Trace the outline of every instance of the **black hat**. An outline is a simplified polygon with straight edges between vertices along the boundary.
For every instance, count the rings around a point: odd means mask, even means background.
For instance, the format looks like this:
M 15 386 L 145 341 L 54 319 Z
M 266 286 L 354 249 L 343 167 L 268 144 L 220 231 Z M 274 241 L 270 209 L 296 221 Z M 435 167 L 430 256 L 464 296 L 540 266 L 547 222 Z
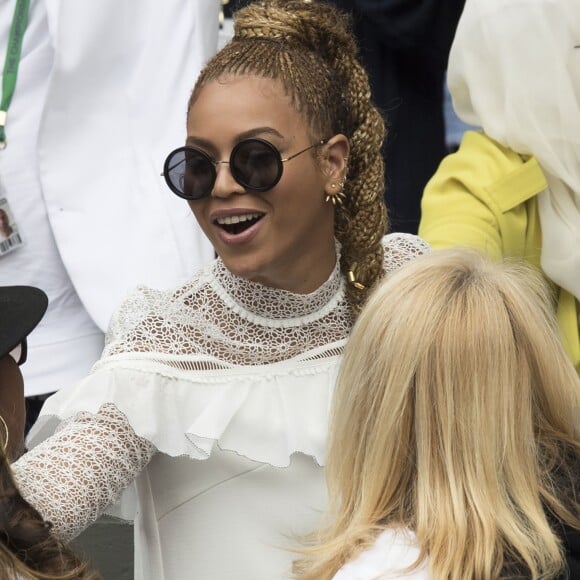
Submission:
M 29 286 L 0 286 L 0 357 L 6 355 L 22 342 L 41 320 L 48 306 L 48 298 L 42 290 Z

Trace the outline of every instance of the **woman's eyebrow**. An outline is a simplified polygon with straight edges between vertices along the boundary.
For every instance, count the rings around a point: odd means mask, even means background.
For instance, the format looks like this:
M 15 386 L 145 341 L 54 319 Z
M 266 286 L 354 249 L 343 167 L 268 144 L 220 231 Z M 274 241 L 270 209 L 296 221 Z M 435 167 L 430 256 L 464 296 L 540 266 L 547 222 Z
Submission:
M 250 138 L 261 136 L 266 135 L 264 134 L 275 136 L 281 139 L 285 138 L 280 132 L 273 128 L 268 126 L 253 128 L 236 135 L 235 140 L 237 142 Z M 212 150 L 215 148 L 213 143 L 207 139 L 191 135 L 186 138 L 186 145 L 197 146 L 207 150 Z
M 188 136 L 186 140 L 186 145 L 197 146 L 208 149 L 212 148 L 212 143 L 208 140 L 201 138 L 193 136 Z
M 283 139 L 284 137 L 280 132 L 273 128 L 268 126 L 262 126 L 264 127 L 259 127 L 248 130 L 241 133 L 237 136 L 237 139 L 240 140 L 248 138 L 255 137 L 259 135 L 267 134 L 275 136 Z

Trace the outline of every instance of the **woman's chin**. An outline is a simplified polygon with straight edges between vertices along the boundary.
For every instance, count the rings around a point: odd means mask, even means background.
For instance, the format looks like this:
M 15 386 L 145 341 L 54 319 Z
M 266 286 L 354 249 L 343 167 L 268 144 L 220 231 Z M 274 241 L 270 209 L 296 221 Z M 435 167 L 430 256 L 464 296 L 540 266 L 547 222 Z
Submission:
M 226 255 L 220 255 L 220 256 L 226 268 L 234 275 L 238 277 L 252 281 L 259 281 L 263 276 L 262 272 L 266 271 L 264 265 L 255 260 L 251 259 L 243 258 L 239 256 L 234 258 Z
M 268 268 L 266 263 L 254 261 L 226 260 L 222 259 L 225 266 L 234 276 L 272 288 L 291 290 L 288 286 L 288 281 L 279 276 L 277 276 Z

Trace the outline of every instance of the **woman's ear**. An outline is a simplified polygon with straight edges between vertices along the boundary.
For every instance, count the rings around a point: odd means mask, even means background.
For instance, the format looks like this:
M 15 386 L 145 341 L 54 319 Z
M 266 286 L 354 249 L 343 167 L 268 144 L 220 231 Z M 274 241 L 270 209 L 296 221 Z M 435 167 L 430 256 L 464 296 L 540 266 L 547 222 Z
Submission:
M 342 134 L 337 134 L 327 141 L 324 147 L 324 151 L 322 161 L 322 169 L 326 178 L 325 183 L 325 194 L 331 196 L 341 193 L 346 179 L 348 158 L 350 149 L 348 138 Z

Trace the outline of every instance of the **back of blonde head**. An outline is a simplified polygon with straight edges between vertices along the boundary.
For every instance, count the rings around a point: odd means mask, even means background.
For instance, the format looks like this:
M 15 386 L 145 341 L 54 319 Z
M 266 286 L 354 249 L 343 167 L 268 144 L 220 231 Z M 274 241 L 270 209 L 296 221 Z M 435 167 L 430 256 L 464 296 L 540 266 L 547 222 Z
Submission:
M 381 148 L 385 133 L 384 122 L 381 115 L 371 101 L 368 77 L 357 57 L 357 48 L 346 17 L 330 5 L 307 0 L 265 0 L 252 3 L 235 14 L 235 34 L 233 40 L 210 61 L 199 77 L 190 102 L 191 107 L 200 89 L 208 82 L 229 75 L 256 75 L 277 80 L 282 83 L 293 104 L 310 125 L 313 139 L 324 139 L 343 132 L 350 140 L 350 152 L 345 190 L 346 198 L 343 206 L 337 206 L 335 216 L 335 233 L 342 246 L 341 267 L 346 274 L 356 263 L 356 278 L 366 289 L 349 286 L 347 293 L 354 312 L 358 312 L 367 295 L 367 291 L 382 275 L 383 250 L 381 240 L 386 230 L 386 211 L 384 205 L 384 176 Z
M 580 529 L 577 500 L 580 453 L 580 380 L 560 345 L 553 316 L 551 298 L 540 277 L 522 265 L 498 265 L 469 250 L 448 250 L 417 259 L 379 287 L 362 312 L 346 350 L 335 397 L 327 471 L 331 505 L 329 526 L 321 532 L 296 568 L 301 578 L 329 579 L 340 566 L 373 541 L 379 530 L 389 527 L 413 528 L 433 578 L 495 580 L 523 571 L 531 578 L 553 578 L 564 564 L 560 543 L 549 525 L 550 515 Z

